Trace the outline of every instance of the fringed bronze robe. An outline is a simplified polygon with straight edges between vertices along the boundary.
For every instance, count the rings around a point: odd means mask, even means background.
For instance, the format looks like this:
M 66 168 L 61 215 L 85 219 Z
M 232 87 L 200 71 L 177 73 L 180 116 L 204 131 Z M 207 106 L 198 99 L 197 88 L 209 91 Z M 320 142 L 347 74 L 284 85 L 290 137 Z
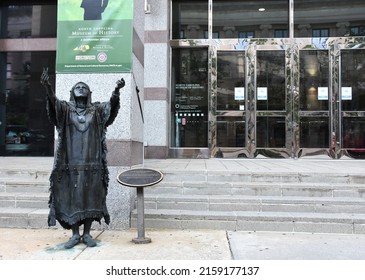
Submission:
M 91 92 L 88 97 L 87 106 L 83 108 L 78 108 L 72 90 L 69 102 L 59 100 L 54 97 L 54 102 L 48 97 L 47 104 L 48 114 L 51 121 L 56 127 L 58 134 L 58 142 L 54 160 L 54 164 L 50 179 L 50 192 L 48 226 L 55 226 L 56 220 L 66 229 L 70 229 L 72 225 L 82 224 L 84 220 L 90 218 L 95 221 L 101 222 L 102 217 L 108 225 L 110 218 L 106 204 L 106 198 L 109 180 L 106 157 L 107 152 L 106 143 L 106 128 L 114 121 L 119 109 L 119 95 L 113 93 L 109 102 L 99 103 L 91 103 Z

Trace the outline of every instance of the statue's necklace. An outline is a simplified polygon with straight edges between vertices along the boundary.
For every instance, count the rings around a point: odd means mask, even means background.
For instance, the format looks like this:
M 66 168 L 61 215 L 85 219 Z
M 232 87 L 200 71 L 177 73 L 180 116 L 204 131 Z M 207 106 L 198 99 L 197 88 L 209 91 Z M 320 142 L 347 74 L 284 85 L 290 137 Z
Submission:
M 87 110 L 85 109 L 81 109 L 79 112 L 78 109 L 75 110 L 75 111 L 77 115 L 77 119 L 79 123 L 85 123 L 86 121 L 85 115 L 87 112 Z

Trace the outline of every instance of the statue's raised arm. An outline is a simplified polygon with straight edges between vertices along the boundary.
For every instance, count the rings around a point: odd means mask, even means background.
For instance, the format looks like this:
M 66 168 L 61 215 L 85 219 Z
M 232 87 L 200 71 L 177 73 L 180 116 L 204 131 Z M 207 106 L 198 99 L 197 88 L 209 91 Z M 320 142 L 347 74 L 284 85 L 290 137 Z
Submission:
M 48 68 L 43 68 L 43 71 L 40 80 L 40 82 L 46 89 L 47 94 L 49 98 L 52 103 L 53 105 L 55 101 L 55 94 L 51 86 L 51 84 L 49 80 Z
M 122 78 L 115 83 L 118 85 L 116 85 L 114 93 L 118 95 L 119 95 L 120 91 L 120 89 L 124 87 L 125 85 L 125 80 Z
M 43 68 L 43 70 L 40 80 L 41 84 L 47 87 L 47 86 L 51 86 L 51 84 L 49 80 L 48 68 Z

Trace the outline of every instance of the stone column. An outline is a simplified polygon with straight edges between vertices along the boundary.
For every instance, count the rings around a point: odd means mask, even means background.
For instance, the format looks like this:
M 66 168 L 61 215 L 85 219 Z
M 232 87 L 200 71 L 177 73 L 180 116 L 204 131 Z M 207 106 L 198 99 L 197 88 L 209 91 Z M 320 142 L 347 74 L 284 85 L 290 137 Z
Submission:
M 167 158 L 168 150 L 169 108 L 170 92 L 169 87 L 170 81 L 169 79 L 170 75 L 169 70 L 170 60 L 169 33 L 169 0 L 149 0 L 150 8 L 150 13 L 145 15 L 145 129 L 144 134 L 145 154 L 145 158 Z M 190 31 L 197 32 L 198 27 L 190 27 Z

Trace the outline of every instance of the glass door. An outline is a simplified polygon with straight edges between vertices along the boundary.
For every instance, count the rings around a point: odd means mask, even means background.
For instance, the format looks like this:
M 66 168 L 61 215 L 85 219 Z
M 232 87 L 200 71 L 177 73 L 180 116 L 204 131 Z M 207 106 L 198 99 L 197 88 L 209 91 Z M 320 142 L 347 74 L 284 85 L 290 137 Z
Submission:
M 331 122 L 334 118 L 331 114 L 331 98 L 332 96 L 330 84 L 331 75 L 330 70 L 330 66 L 329 49 L 324 49 L 320 50 L 315 48 L 311 49 L 299 49 L 298 60 L 299 84 L 296 98 L 294 100 L 294 121 L 297 125 L 296 130 L 297 136 L 297 146 L 295 149 L 295 156 L 300 157 L 305 155 L 324 154 L 330 155 L 334 148 L 336 139 L 334 130 L 331 127 Z
M 266 50 L 258 49 L 256 53 L 256 93 L 254 103 L 256 106 L 256 124 L 255 129 L 256 139 L 253 143 L 256 148 L 256 154 L 261 154 L 270 157 L 286 157 L 290 156 L 290 145 L 288 139 L 289 136 L 287 130 L 288 126 L 287 121 L 290 104 L 288 100 L 287 85 L 289 81 L 286 76 L 286 55 L 285 50 Z
M 212 119 L 213 147 L 211 153 L 213 157 L 225 157 L 229 158 L 246 157 L 253 158 L 260 154 L 269 157 L 286 157 L 290 156 L 291 147 L 287 131 L 288 114 L 288 100 L 286 70 L 286 50 L 280 49 L 267 50 L 268 46 L 257 46 L 253 44 L 242 50 L 217 50 L 216 55 L 216 87 L 212 99 L 217 101 L 212 105 L 213 109 Z
M 342 153 L 353 158 L 365 158 L 365 70 L 365 49 L 342 49 L 340 53 L 340 103 L 340 141 Z
M 215 141 L 216 145 L 213 149 L 213 157 L 247 157 L 246 142 L 246 100 L 245 73 L 245 51 L 221 51 L 217 50 L 217 73 L 216 102 L 213 106 L 215 107 Z

